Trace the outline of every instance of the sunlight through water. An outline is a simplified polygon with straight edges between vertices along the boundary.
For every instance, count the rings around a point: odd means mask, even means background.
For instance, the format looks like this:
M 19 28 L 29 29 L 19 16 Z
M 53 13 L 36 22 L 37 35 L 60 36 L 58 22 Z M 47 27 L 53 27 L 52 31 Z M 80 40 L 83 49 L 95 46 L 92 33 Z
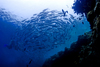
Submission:
M 60 51 L 64 51 L 65 49 L 65 47 L 70 48 L 70 46 L 73 42 L 77 41 L 79 35 L 85 34 L 83 33 L 86 32 L 90 31 L 90 29 L 88 21 L 86 19 L 85 14 L 82 18 L 80 13 L 80 15 L 78 15 L 73 11 L 72 6 L 74 2 L 74 0 L 0 0 L 0 37 L 2 37 L 0 40 L 0 53 L 1 51 L 2 55 L 0 55 L 0 62 L 2 61 L 2 63 L 0 63 L 1 67 L 8 67 L 6 66 L 13 67 L 35 67 L 41 67 L 45 60 L 49 58 L 53 55 L 58 53 Z M 4 63 L 6 62 L 7 64 Z M 83 23 L 85 24 L 82 24 Z M 7 63 L 8 62 L 10 63 Z
M 0 7 L 4 8 L 11 12 L 12 13 L 20 17 L 26 18 L 30 18 L 33 14 L 41 12 L 43 9 L 49 8 L 51 10 L 56 10 L 61 11 L 62 9 L 67 10 L 71 13 L 73 13 L 73 10 L 71 9 L 72 3 L 73 5 L 74 0 L 69 0 L 71 1 L 67 0 L 62 0 L 64 1 L 60 0 L 0 0 Z

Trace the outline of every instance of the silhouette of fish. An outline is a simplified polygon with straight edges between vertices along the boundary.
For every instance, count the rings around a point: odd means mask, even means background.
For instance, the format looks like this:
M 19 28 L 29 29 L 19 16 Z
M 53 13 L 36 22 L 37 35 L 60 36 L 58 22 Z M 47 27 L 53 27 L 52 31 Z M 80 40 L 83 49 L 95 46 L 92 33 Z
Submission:
M 65 17 L 66 13 L 67 12 L 68 14 L 68 11 L 65 11 L 62 9 L 62 11 Z
M 79 18 L 80 21 L 82 18 Z
M 81 23 L 84 24 L 84 22 Z
M 75 25 L 72 26 L 75 27 Z
M 29 63 L 29 65 L 32 61 L 32 58 Z

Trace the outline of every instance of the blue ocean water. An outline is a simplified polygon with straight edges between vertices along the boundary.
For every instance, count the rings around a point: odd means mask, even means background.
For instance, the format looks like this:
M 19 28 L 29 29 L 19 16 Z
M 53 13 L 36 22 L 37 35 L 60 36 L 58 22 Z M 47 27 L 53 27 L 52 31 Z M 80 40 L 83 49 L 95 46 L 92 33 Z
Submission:
M 6 9 L 2 8 L 0 8 L 0 67 L 27 67 L 25 66 L 32 67 L 41 67 L 45 60 L 49 58 L 53 55 L 60 51 L 63 51 L 65 47 L 70 48 L 71 43 L 77 41 L 78 36 L 83 34 L 86 32 L 90 31 L 89 23 L 86 19 L 85 14 L 82 18 L 81 15 L 77 16 L 75 16 L 71 15 L 73 14 L 66 13 L 66 15 L 64 14 L 63 13 L 61 8 L 61 11 L 45 9 L 39 13 L 37 14 L 32 14 L 34 15 L 30 18 L 29 19 L 17 20 L 14 15 L 6 11 Z

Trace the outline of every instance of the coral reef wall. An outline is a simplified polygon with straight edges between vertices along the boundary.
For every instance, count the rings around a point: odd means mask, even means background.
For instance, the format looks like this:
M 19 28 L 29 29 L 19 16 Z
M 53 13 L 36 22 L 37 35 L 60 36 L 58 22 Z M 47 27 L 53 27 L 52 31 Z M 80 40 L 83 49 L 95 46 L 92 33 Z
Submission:
M 99 43 L 100 37 L 100 0 L 76 0 L 76 2 L 75 2 L 73 7 L 74 11 L 78 14 L 79 13 L 83 13 L 81 14 L 85 13 L 87 15 L 87 19 L 89 22 L 91 26 L 92 31 L 85 33 L 83 34 L 85 35 L 81 35 L 78 37 L 78 41 L 73 43 L 72 44 L 70 48 L 71 49 L 65 48 L 65 51 L 62 51 L 48 59 L 49 60 L 46 60 L 43 66 L 44 67 L 54 67 L 58 66 L 63 67 L 69 67 L 73 66 L 78 67 L 86 67 L 84 66 L 93 67 L 100 67 L 100 47 L 99 49 L 100 41 Z

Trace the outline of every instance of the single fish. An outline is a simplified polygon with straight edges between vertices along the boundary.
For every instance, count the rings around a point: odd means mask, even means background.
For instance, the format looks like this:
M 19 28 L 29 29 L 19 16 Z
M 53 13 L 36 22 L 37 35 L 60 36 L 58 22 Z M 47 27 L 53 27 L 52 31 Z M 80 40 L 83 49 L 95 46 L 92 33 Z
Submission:
M 65 13 L 63 9 L 62 10 L 62 11 L 65 17 Z
M 84 22 L 81 23 L 84 24 Z
M 29 63 L 29 65 L 32 61 L 32 58 Z
M 65 17 L 66 13 L 67 12 L 68 14 L 68 11 L 65 11 L 62 9 L 62 11 Z
M 75 25 L 72 26 L 75 27 Z

